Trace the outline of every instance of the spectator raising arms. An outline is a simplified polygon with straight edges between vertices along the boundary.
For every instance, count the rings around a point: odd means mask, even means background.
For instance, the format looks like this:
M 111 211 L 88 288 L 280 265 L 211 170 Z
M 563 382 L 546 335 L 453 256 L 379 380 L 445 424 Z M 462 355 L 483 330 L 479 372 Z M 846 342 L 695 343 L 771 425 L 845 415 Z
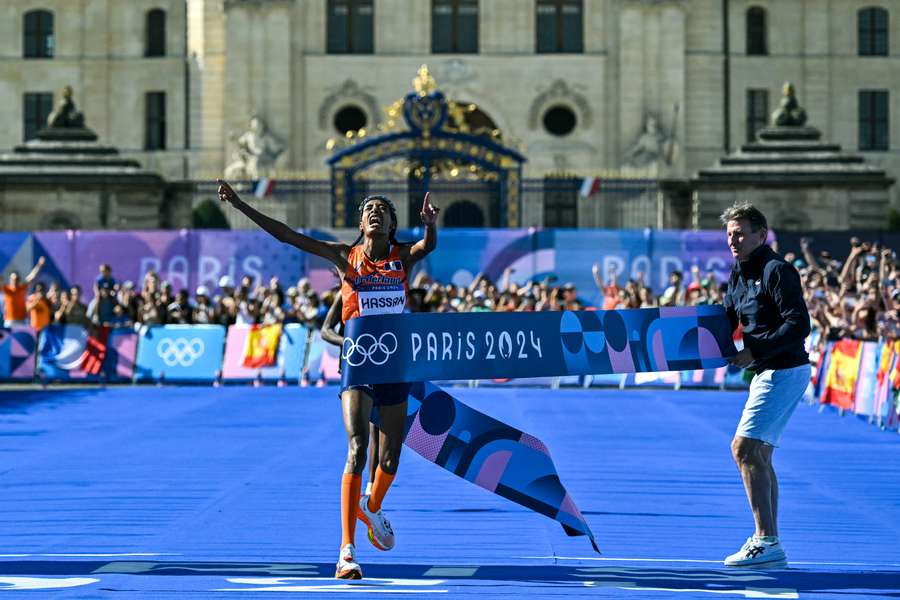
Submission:
M 26 299 L 28 287 L 38 275 L 45 262 L 44 257 L 40 257 L 35 265 L 25 278 L 23 283 L 20 279 L 19 273 L 14 271 L 9 274 L 9 282 L 3 286 L 4 310 L 4 326 L 9 327 L 16 325 L 27 325 L 28 310 L 26 306 Z M 2 277 L 0 283 L 3 283 Z

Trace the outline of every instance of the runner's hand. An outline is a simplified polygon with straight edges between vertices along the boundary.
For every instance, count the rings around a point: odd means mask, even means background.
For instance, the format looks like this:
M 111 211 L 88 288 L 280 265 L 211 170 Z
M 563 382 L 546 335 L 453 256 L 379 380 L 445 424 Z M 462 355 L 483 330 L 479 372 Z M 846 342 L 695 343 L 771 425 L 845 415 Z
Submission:
M 424 225 L 435 225 L 437 218 L 438 213 L 439 215 L 440 208 L 433 206 L 430 201 L 430 192 L 426 192 L 423 202 L 422 209 L 420 216 Z
M 218 190 L 218 194 L 220 201 L 227 202 L 232 204 L 239 199 L 238 195 L 228 183 L 220 179 L 216 180 L 219 185 Z

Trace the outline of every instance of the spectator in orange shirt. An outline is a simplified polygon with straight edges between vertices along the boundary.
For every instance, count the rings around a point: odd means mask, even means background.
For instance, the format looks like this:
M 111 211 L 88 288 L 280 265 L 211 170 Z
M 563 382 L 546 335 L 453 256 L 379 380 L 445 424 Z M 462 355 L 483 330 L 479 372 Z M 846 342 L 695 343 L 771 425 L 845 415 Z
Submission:
M 25 277 L 24 282 L 21 281 L 18 272 L 14 271 L 10 273 L 8 284 L 2 286 L 4 305 L 4 326 L 9 327 L 15 325 L 28 325 L 27 318 L 26 297 L 28 287 L 37 276 L 45 262 L 44 257 L 40 257 L 31 272 Z M 0 284 L 2 284 L 2 276 L 0 276 Z
M 612 310 L 616 308 L 619 302 L 619 293 L 620 289 L 617 283 L 617 274 L 615 266 L 610 268 L 610 275 L 608 284 L 603 280 L 599 264 L 594 263 L 592 271 L 596 285 L 604 293 L 603 306 L 603 310 Z
M 51 308 L 50 303 L 46 296 L 46 288 L 44 284 L 40 282 L 35 285 L 34 291 L 28 298 L 26 307 L 30 314 L 30 323 L 32 328 L 37 332 L 39 332 L 50 324 L 51 320 Z

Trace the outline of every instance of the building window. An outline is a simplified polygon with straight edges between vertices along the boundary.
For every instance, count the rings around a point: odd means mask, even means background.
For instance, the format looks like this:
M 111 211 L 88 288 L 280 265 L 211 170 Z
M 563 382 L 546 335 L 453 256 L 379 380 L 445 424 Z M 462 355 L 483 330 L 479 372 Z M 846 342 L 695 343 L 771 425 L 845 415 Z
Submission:
M 578 193 L 581 182 L 579 179 L 554 177 L 546 177 L 544 181 L 544 227 L 578 228 Z
M 889 92 L 885 90 L 860 90 L 859 95 L 859 149 L 865 151 L 887 151 L 889 147 Z
M 34 10 L 24 14 L 24 43 L 23 54 L 25 58 L 52 58 L 54 54 L 54 18 L 53 13 L 43 10 Z
M 150 57 L 158 57 L 165 56 L 166 52 L 166 12 L 161 9 L 154 9 L 147 12 L 146 17 L 146 43 L 145 56 Z
M 373 54 L 373 0 L 328 0 L 327 29 L 327 52 L 331 54 Z
M 863 56 L 888 56 L 888 24 L 889 18 L 887 10 L 875 7 L 858 10 L 858 55 Z
M 47 119 L 52 110 L 53 97 L 53 93 L 24 93 L 24 125 L 23 129 L 25 142 L 36 137 L 36 133 L 47 126 Z
M 536 11 L 537 53 L 583 53 L 583 0 L 536 0 Z
M 338 110 L 334 117 L 334 128 L 344 136 L 349 132 L 356 132 L 365 127 L 367 123 L 367 114 L 357 106 L 349 105 Z
M 542 120 L 545 130 L 555 136 L 562 137 L 571 133 L 575 128 L 577 124 L 577 118 L 574 112 L 569 108 L 565 106 L 558 105 L 550 108 L 544 113 Z
M 144 148 L 147 150 L 165 150 L 166 146 L 166 96 L 165 92 L 150 92 L 146 94 L 145 119 L 145 141 Z
M 478 53 L 478 29 L 479 11 L 478 0 L 432 0 L 432 53 Z
M 759 7 L 751 7 L 747 10 L 746 17 L 746 55 L 768 55 L 767 40 L 767 18 L 766 9 Z
M 768 123 L 768 89 L 748 89 L 746 97 L 746 120 L 747 142 L 752 142 L 756 141 L 756 135 L 759 130 L 765 128 Z

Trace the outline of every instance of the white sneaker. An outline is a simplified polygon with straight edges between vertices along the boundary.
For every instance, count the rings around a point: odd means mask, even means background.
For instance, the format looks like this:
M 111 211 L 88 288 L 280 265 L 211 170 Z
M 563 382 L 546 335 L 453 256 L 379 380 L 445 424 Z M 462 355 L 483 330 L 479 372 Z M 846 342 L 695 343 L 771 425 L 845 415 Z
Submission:
M 787 566 L 786 554 L 777 537 L 772 541 L 763 541 L 754 535 L 747 539 L 739 551 L 725 558 L 724 565 L 730 567 L 771 568 L 778 568 Z
M 368 509 L 368 505 L 369 495 L 363 495 L 360 500 L 359 509 L 357 512 L 358 518 L 366 524 L 368 529 L 368 537 L 371 543 L 379 550 L 389 550 L 393 548 L 395 543 L 394 535 L 390 523 L 380 510 L 373 512 Z
M 339 560 L 336 565 L 335 578 L 342 579 L 362 579 L 362 571 L 360 566 L 355 559 L 355 546 L 352 544 L 347 544 L 340 550 Z

